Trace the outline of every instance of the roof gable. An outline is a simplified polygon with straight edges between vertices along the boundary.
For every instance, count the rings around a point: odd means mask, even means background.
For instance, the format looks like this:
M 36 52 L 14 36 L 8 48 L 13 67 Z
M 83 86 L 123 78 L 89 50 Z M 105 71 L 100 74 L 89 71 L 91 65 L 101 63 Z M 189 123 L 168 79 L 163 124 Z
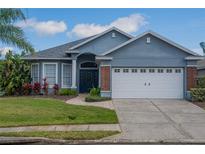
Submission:
M 91 38 L 85 41 L 74 46 L 69 49 L 70 50 L 74 50 L 79 47 L 84 45 L 100 37 L 114 30 L 126 36 L 131 39 L 134 37 L 132 36 L 127 33 L 126 33 L 115 27 L 113 27 L 109 29 L 99 34 L 98 34 Z
M 112 48 L 112 49 L 101 54 L 103 56 L 104 56 L 115 51 L 120 48 L 125 46 L 133 42 L 138 39 L 143 37 L 144 36 L 148 34 L 150 34 L 159 39 L 179 49 L 180 49 L 185 52 L 191 55 L 196 56 L 201 56 L 196 53 L 176 43 L 156 33 L 152 31 L 148 31 L 146 32 L 145 32 L 139 35 L 134 38 L 131 39 L 126 42 L 125 42 L 114 48 Z

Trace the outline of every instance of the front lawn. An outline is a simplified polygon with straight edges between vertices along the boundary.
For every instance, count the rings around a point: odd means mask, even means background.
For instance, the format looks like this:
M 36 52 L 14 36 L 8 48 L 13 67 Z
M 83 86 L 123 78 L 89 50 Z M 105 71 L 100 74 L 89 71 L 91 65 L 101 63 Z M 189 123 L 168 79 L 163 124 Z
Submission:
M 114 123 L 118 123 L 117 117 L 115 111 L 103 108 L 98 107 L 84 106 L 72 105 L 64 103 L 63 101 L 51 99 L 39 99 L 35 98 L 17 97 L 11 97 L 9 98 L 0 98 L 0 127 L 17 126 L 40 125 L 64 124 L 93 124 Z
M 51 132 L 39 131 L 37 132 L 8 132 L 0 133 L 0 136 L 9 137 L 44 137 L 54 139 L 74 140 L 85 140 L 83 139 L 89 140 L 98 139 L 109 136 L 114 135 L 120 133 L 116 131 L 69 131 L 59 131 Z

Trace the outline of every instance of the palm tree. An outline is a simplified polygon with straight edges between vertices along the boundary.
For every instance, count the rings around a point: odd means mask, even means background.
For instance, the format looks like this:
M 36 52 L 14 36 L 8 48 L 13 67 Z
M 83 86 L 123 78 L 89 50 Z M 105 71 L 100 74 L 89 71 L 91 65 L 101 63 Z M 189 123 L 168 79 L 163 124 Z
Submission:
M 20 9 L 0 9 L 0 40 L 3 44 L 12 45 L 26 51 L 26 53 L 34 53 L 34 49 L 32 46 L 26 39 L 23 31 L 20 27 L 16 26 L 15 27 L 15 22 L 21 20 L 25 20 L 25 17 L 23 13 Z

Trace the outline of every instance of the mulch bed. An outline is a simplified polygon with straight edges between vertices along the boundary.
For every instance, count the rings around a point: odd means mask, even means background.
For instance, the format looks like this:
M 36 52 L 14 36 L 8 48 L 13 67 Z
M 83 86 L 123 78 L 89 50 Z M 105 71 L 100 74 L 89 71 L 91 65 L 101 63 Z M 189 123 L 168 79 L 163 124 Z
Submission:
M 33 95 L 25 96 L 27 95 L 23 95 L 21 96 L 4 96 L 1 98 L 6 97 L 21 97 L 36 98 L 48 98 L 61 100 L 66 101 L 75 97 L 77 96 L 68 96 L 54 95 Z
M 204 109 L 205 109 L 205 102 L 191 102 L 194 104 Z

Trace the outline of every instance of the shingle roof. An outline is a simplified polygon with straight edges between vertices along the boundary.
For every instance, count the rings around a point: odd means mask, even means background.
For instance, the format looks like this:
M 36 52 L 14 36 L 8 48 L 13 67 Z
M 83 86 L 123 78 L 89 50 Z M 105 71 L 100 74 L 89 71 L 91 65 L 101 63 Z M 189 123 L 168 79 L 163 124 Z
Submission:
M 69 49 L 70 48 L 89 39 L 94 36 L 90 36 L 92 37 L 89 37 L 82 39 L 71 42 L 61 45 L 51 48 L 47 49 L 37 52 L 32 55 L 30 54 L 23 57 L 25 59 L 30 58 L 34 59 L 37 58 L 35 59 L 42 58 L 40 59 L 45 58 L 45 59 L 48 58 L 67 58 L 66 53 Z

